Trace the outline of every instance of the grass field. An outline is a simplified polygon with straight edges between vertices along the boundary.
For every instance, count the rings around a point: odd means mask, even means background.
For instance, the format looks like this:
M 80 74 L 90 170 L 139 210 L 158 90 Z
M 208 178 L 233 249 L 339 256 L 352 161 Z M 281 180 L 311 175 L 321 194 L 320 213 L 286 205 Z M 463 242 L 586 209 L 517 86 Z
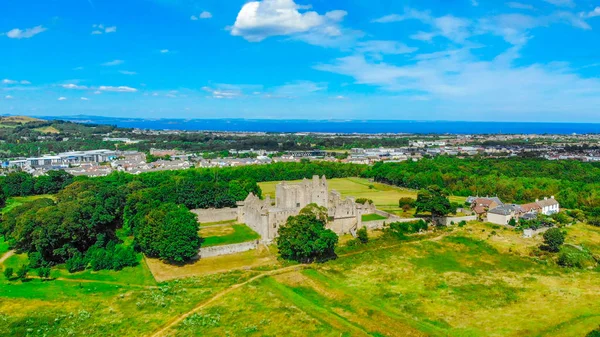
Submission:
M 36 196 L 18 197 L 11 197 L 7 199 L 5 207 L 3 208 L 1 212 L 4 213 L 8 212 L 14 208 L 26 203 L 37 200 L 37 199 L 46 198 L 55 198 L 51 195 L 34 195 Z
M 43 127 L 34 129 L 34 130 L 42 133 L 51 134 L 56 134 L 60 133 L 60 130 L 52 126 L 45 126 L 47 127 Z
M 387 218 L 378 214 L 365 214 L 367 215 L 362 215 L 362 221 L 365 222 L 379 220 L 383 220 Z
M 204 240 L 201 246 L 206 247 L 222 245 L 239 243 L 256 240 L 260 238 L 259 234 L 255 232 L 247 226 L 243 224 L 233 224 L 231 225 L 205 227 L 201 227 L 200 231 L 200 235 Z
M 408 216 L 412 217 L 414 211 L 406 213 L 399 209 L 398 200 L 403 197 L 408 197 L 416 199 L 417 195 L 417 191 L 406 189 L 384 184 L 372 182 L 366 179 L 360 178 L 341 178 L 337 179 L 328 179 L 329 190 L 336 190 L 341 193 L 343 197 L 366 198 L 372 200 L 379 209 L 403 216 Z M 280 182 L 263 182 L 258 184 L 261 188 L 264 196 L 268 195 L 275 197 L 275 186 Z M 453 202 L 464 203 L 466 198 L 453 196 L 449 198 Z
M 464 227 L 453 227 L 411 237 L 402 241 L 381 235 L 381 231 L 371 232 L 372 239 L 367 245 L 345 246 L 346 239 L 341 237 L 337 260 L 306 266 L 285 264 L 277 259 L 275 247 L 226 256 L 204 259 L 182 266 L 169 266 L 152 259 L 120 272 L 83 272 L 69 275 L 62 269 L 53 270 L 54 280 L 8 281 L 0 274 L 0 334 L 19 336 L 31 335 L 60 336 L 76 335 L 103 336 L 149 336 L 160 330 L 162 336 L 452 336 L 460 337 L 483 336 L 582 336 L 598 326 L 600 319 L 600 270 L 575 270 L 558 267 L 553 261 L 555 255 L 532 256 L 532 252 L 541 242 L 541 236 L 524 240 L 519 232 L 488 224 L 470 223 Z M 584 245 L 596 255 L 600 255 L 600 228 L 579 224 L 567 228 L 567 244 Z M 13 255 L 3 265 L 16 267 L 28 261 L 25 255 Z M 156 283 L 149 271 L 161 282 Z

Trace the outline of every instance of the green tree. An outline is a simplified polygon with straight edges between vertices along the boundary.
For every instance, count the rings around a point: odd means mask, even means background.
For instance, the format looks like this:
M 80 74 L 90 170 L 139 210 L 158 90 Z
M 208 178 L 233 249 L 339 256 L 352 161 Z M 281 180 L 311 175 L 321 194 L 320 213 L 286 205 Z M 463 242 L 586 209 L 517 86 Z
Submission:
M 452 213 L 456 212 L 456 208 L 453 208 L 447 196 L 438 186 L 433 185 L 419 192 L 415 204 L 417 213 L 426 212 L 430 212 L 431 214 L 432 223 L 435 223 L 436 217 L 442 217 Z
M 590 332 L 585 336 L 587 337 L 600 337 L 600 327 L 598 327 L 598 328 Z
M 17 270 L 16 275 L 19 279 L 24 280 L 27 278 L 28 272 L 28 266 L 24 264 Z
M 544 242 L 541 248 L 550 252 L 556 252 L 560 251 L 560 247 L 564 244 L 566 233 L 557 228 L 552 228 L 545 232 L 543 236 Z
M 3 272 L 6 279 L 9 280 L 13 277 L 14 272 L 13 268 L 9 267 L 8 267 L 4 269 L 4 272 Z
M 517 224 L 517 222 L 515 218 L 513 217 L 512 216 L 508 223 L 511 226 L 515 227 Z
M 367 228 L 365 227 L 361 227 L 357 232 L 357 238 L 360 242 L 364 244 L 368 243 L 369 240 Z
M 311 203 L 304 207 L 300 212 L 301 215 L 307 215 L 316 217 L 320 222 L 327 223 L 328 221 L 328 211 L 326 207 L 320 206 L 319 206 L 315 203 Z
M 314 214 L 302 214 L 288 218 L 287 223 L 279 228 L 279 235 L 276 240 L 281 257 L 285 259 L 305 263 L 309 263 L 315 261 L 321 261 L 336 256 L 334 251 L 338 241 L 338 236 L 332 231 L 325 228 L 325 223 L 317 218 Z
M 406 207 L 409 209 L 415 207 L 415 199 L 408 197 L 403 197 L 399 199 L 399 207 L 403 209 Z

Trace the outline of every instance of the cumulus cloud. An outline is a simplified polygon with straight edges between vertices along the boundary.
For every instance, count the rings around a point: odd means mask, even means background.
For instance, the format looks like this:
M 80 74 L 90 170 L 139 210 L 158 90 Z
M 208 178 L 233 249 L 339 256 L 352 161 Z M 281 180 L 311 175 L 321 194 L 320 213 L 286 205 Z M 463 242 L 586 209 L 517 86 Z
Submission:
M 230 99 L 243 96 L 244 95 L 242 89 L 236 86 L 230 85 L 220 85 L 219 88 L 214 88 L 206 86 L 201 89 L 211 94 L 212 98 L 221 99 Z
M 586 13 L 581 13 L 581 16 L 587 18 L 591 18 L 600 16 L 600 7 L 595 7 L 594 10 L 591 11 Z
M 120 74 L 129 75 L 137 75 L 137 72 L 131 71 L 122 70 L 118 72 L 122 73 Z
M 119 59 L 103 63 L 102 66 L 114 66 L 123 64 L 125 62 L 122 60 L 117 60 Z
M 161 53 L 165 54 L 170 52 L 169 49 L 162 49 L 161 51 L 160 49 L 160 53 Z
M 7 32 L 6 35 L 8 38 L 17 39 L 30 38 L 47 30 L 48 29 L 40 25 L 35 27 L 22 30 L 18 28 L 15 28 Z
M 6 95 L 5 98 L 5 99 L 10 100 L 8 99 L 13 99 L 14 97 L 10 95 Z
M 17 82 L 17 81 L 9 79 L 3 79 L 2 82 L 4 84 L 16 84 Z
M 137 92 L 138 90 L 134 88 L 125 86 L 100 86 L 99 88 L 98 86 L 98 91 L 103 92 Z
M 343 30 L 339 24 L 347 14 L 345 11 L 339 10 L 328 12 L 322 15 L 314 11 L 306 11 L 309 7 L 297 5 L 293 0 L 265 0 L 261 1 L 252 1 L 244 4 L 238 15 L 234 24 L 230 29 L 231 35 L 240 36 L 251 42 L 258 42 L 273 36 L 295 36 L 306 40 L 310 43 L 318 44 L 320 38 L 329 38 L 342 36 Z
M 212 14 L 211 13 L 207 11 L 203 11 L 199 16 L 200 19 L 208 19 L 212 18 Z
M 84 101 L 88 101 L 89 99 L 90 98 L 83 97 L 79 98 Z
M 61 101 L 67 100 L 67 98 L 65 97 L 59 97 L 58 100 Z
M 198 17 L 194 15 L 193 15 L 189 18 L 193 21 L 197 21 L 198 19 Z

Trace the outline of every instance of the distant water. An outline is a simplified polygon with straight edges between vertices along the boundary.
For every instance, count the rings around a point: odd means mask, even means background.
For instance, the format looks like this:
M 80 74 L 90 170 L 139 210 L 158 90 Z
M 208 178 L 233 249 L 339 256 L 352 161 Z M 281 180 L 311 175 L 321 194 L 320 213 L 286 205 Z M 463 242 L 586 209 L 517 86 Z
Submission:
M 90 116 L 68 117 L 51 117 L 51 119 L 60 119 L 81 122 L 116 125 L 120 127 L 162 130 L 201 130 L 224 131 L 277 132 L 312 132 L 335 133 L 361 133 L 365 134 L 382 133 L 450 134 L 573 134 L 600 133 L 600 124 L 592 123 L 531 123 L 509 122 L 482 122 L 436 121 L 360 120 L 341 121 L 331 120 L 267 120 L 233 119 L 147 119 L 115 118 Z

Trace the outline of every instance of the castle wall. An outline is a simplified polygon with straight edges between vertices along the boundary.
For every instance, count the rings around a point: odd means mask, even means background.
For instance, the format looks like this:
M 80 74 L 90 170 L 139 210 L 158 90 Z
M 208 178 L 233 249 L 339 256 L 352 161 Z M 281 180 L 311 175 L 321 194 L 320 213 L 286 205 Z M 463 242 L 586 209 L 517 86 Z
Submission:
M 212 208 L 208 209 L 199 209 L 191 210 L 191 212 L 195 213 L 199 223 L 208 223 L 225 221 L 236 220 L 238 217 L 238 210 L 235 208 L 225 208 L 217 209 Z
M 247 251 L 255 249 L 258 247 L 258 240 L 254 241 L 228 245 L 215 246 L 202 248 L 201 247 L 198 253 L 198 258 L 205 258 L 238 253 Z

